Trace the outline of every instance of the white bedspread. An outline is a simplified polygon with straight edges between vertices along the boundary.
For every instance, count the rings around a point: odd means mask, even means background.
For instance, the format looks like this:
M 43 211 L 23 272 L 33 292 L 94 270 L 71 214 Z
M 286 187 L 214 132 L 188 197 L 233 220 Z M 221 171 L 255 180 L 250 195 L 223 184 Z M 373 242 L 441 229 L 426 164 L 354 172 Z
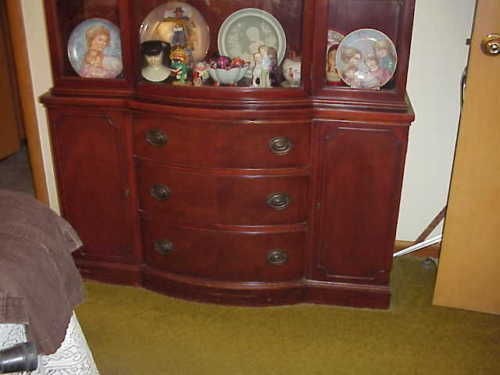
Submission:
M 77 319 L 74 313 L 73 313 L 63 342 L 57 352 L 51 355 L 43 356 L 39 356 L 39 365 L 37 370 L 29 373 L 33 375 L 99 375 L 92 355 Z M 0 324 L 0 350 L 19 343 L 26 342 L 26 338 L 24 325 L 18 324 Z

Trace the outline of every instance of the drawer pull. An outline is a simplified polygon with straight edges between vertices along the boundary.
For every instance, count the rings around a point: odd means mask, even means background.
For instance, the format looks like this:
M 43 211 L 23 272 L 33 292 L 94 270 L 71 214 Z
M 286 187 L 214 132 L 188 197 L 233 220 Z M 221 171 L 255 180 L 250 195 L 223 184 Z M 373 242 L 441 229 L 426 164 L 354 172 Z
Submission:
M 275 249 L 273 250 L 272 250 L 268 253 L 267 258 L 268 263 L 273 265 L 277 265 L 277 266 L 285 264 L 288 260 L 288 256 L 287 252 L 280 249 Z
M 148 130 L 145 137 L 147 142 L 152 145 L 157 147 L 161 147 L 165 145 L 168 141 L 168 137 L 166 133 L 161 130 L 157 129 L 151 129 L 149 130 Z
M 267 199 L 267 205 L 272 208 L 279 211 L 282 210 L 286 209 L 289 205 L 290 203 L 290 199 L 289 195 L 285 193 L 277 192 L 278 193 L 273 193 L 268 196 Z
M 172 251 L 174 250 L 174 246 L 172 242 L 166 239 L 159 239 L 161 240 L 156 240 L 154 243 L 154 249 L 159 253 L 162 255 L 166 255 Z
M 272 153 L 278 155 L 283 155 L 288 154 L 291 150 L 293 146 L 293 144 L 290 140 L 289 138 L 280 136 L 281 137 L 273 137 L 269 142 L 269 147 Z
M 150 193 L 153 198 L 157 200 L 162 201 L 169 199 L 170 195 L 171 195 L 171 191 L 168 187 L 168 186 L 160 184 L 156 184 L 155 186 L 154 184 L 150 190 Z

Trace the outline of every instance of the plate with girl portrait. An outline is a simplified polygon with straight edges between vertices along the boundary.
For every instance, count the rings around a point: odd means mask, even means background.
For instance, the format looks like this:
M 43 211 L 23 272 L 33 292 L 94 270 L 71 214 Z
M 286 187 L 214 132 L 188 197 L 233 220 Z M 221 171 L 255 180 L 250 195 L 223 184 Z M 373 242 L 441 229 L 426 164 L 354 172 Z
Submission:
M 336 63 L 337 69 L 342 80 L 348 85 L 353 88 L 379 89 L 388 83 L 396 71 L 397 59 L 396 49 L 393 43 L 387 35 L 375 29 L 360 29 L 352 32 L 345 37 L 340 44 L 336 56 Z
M 120 32 L 118 27 L 108 20 L 99 18 L 91 18 L 80 23 L 71 33 L 68 43 L 68 57 L 72 67 L 79 76 L 86 78 L 95 78 L 110 79 L 115 78 L 120 75 L 123 69 L 122 58 Z

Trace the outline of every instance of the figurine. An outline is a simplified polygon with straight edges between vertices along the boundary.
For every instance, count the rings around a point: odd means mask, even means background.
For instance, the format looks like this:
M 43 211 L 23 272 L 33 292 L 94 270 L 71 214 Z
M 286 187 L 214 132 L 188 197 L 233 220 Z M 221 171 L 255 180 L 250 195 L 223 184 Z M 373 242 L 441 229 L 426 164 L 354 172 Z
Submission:
M 272 87 L 271 77 L 271 73 L 275 70 L 277 58 L 276 49 L 274 48 L 263 45 L 258 48 L 258 52 L 253 55 L 253 63 L 252 82 L 252 86 L 262 88 L 268 88 Z
M 196 86 L 203 86 L 203 85 L 208 79 L 210 77 L 208 69 L 209 69 L 209 65 L 205 62 L 197 62 L 195 66 L 193 72 L 193 85 Z
M 170 57 L 172 61 L 171 66 L 172 69 L 175 74 L 176 81 L 173 82 L 174 85 L 184 85 L 188 84 L 187 80 L 188 72 L 188 66 L 186 63 L 186 54 L 183 48 L 177 47 L 171 52 Z
M 141 71 L 142 76 L 147 80 L 153 82 L 160 82 L 165 80 L 171 75 L 171 70 L 163 64 L 163 60 L 165 53 L 168 55 L 170 51 L 170 46 L 166 43 L 162 41 L 146 41 L 141 44 L 141 49 L 146 61 L 146 66 Z
M 253 55 L 252 68 L 253 66 L 252 73 L 252 87 L 260 87 L 260 83 L 262 67 L 262 55 L 258 52 Z
M 270 76 L 273 69 L 273 58 L 271 52 L 270 47 L 264 46 L 259 47 L 259 52 L 262 56 L 261 69 L 261 77 L 259 86 L 262 88 L 267 88 L 272 87 L 271 82 Z
M 293 53 L 283 61 L 282 68 L 282 72 L 285 79 L 281 84 L 284 87 L 299 87 L 301 82 L 301 58 L 296 56 L 295 53 Z

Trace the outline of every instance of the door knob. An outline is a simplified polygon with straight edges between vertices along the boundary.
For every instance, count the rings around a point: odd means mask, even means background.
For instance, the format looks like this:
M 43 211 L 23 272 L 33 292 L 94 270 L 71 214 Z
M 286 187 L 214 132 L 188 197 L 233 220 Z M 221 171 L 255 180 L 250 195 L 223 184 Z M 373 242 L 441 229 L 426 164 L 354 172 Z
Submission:
M 495 56 L 500 54 L 500 34 L 496 33 L 493 33 L 488 35 L 482 40 L 481 45 L 482 51 L 487 55 L 491 56 Z

